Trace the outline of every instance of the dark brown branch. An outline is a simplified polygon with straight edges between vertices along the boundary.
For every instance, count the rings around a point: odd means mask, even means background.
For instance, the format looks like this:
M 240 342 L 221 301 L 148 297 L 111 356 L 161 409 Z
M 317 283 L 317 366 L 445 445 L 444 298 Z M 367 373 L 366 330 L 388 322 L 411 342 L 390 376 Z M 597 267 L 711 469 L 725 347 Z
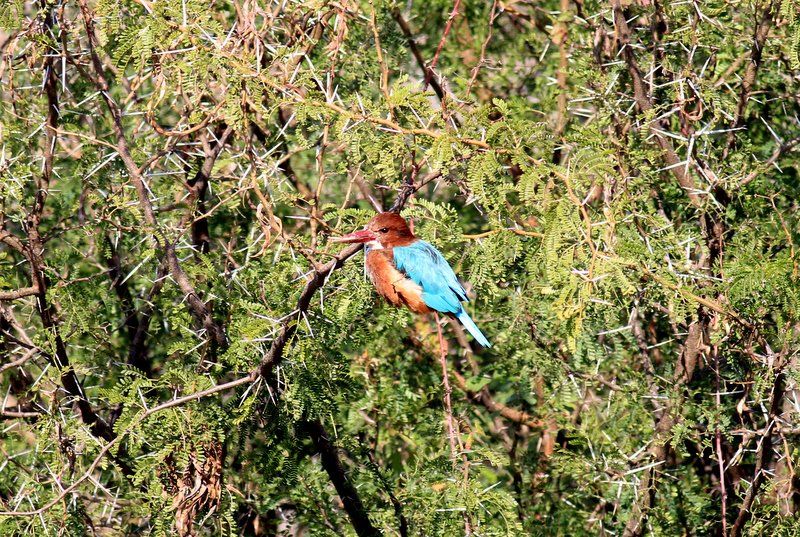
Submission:
M 648 91 L 634 54 L 634 50 L 631 44 L 631 30 L 627 22 L 627 12 L 623 9 L 619 0 L 613 0 L 612 5 L 617 38 L 622 46 L 622 55 L 631 77 L 636 106 L 641 113 L 646 113 L 654 108 L 652 98 Z M 690 200 L 694 205 L 699 206 L 702 201 L 696 190 L 695 182 L 687 170 L 686 166 L 681 165 L 681 161 L 668 137 L 662 133 L 670 128 L 664 120 L 659 121 L 651 121 L 648 127 L 662 151 L 662 157 L 679 184 L 687 193 Z
M 320 455 L 322 465 L 334 486 L 354 529 L 359 537 L 376 537 L 382 534 L 374 527 L 360 498 L 357 491 L 347 475 L 338 454 L 338 449 L 333 443 L 321 423 L 317 420 L 303 423 L 302 428 L 310 437 L 316 450 Z
M 152 364 L 148 357 L 148 349 L 146 343 L 150 322 L 155 310 L 154 300 L 163 287 L 167 273 L 166 264 L 162 261 L 157 270 L 155 280 L 144 301 L 145 305 L 137 311 L 133 311 L 129 314 L 136 316 L 135 330 L 129 332 L 130 338 L 128 352 L 128 363 L 141 370 L 147 374 L 152 371 Z M 110 420 L 112 425 L 121 413 L 123 407 L 119 406 L 112 413 Z M 126 325 L 131 321 L 126 317 L 125 321 Z
M 735 521 L 730 530 L 729 537 L 739 537 L 745 525 L 752 515 L 751 510 L 752 505 L 768 471 L 768 462 L 772 456 L 773 450 L 771 435 L 776 423 L 775 417 L 781 414 L 782 398 L 785 380 L 783 372 L 777 372 L 770 397 L 770 408 L 767 425 L 762 433 L 756 452 L 756 462 L 751 483 L 736 516 Z
M 762 164 L 759 167 L 756 171 L 752 172 L 741 181 L 740 186 L 744 186 L 755 179 L 767 169 L 774 164 L 785 154 L 793 150 L 800 142 L 800 136 L 789 140 L 781 144 L 774 150 L 772 155 Z
M 388 210 L 391 212 L 399 212 L 413 195 L 431 182 L 443 176 L 441 171 L 435 171 L 428 174 L 417 180 L 419 169 L 415 163 L 405 184 L 400 189 L 392 205 Z
M 12 410 L 5 408 L 0 408 L 0 419 L 34 419 L 39 418 L 41 414 L 38 412 L 18 410 Z
M 97 43 L 94 27 L 93 15 L 86 0 L 78 0 L 85 27 L 88 35 L 89 51 L 95 73 L 94 81 L 112 117 L 112 126 L 116 140 L 118 153 L 136 190 L 146 223 L 154 234 L 154 238 L 161 251 L 171 275 L 187 299 L 191 312 L 202 325 L 216 345 L 223 347 L 227 344 L 225 333 L 221 326 L 215 322 L 208 307 L 199 296 L 182 267 L 176 253 L 174 244 L 168 240 L 160 230 L 144 179 L 132 156 L 124 130 L 121 111 L 110 95 L 104 67 L 96 49 Z
M 316 270 L 311 278 L 306 284 L 298 299 L 295 309 L 295 314 L 288 320 L 284 322 L 279 333 L 272 343 L 259 366 L 259 375 L 265 379 L 270 379 L 273 370 L 283 359 L 285 348 L 291 337 L 295 334 L 299 318 L 307 311 L 314 295 L 323 285 L 332 272 L 342 267 L 345 261 L 357 253 L 362 249 L 362 245 L 358 244 L 347 247 L 330 261 Z
M 108 275 L 111 280 L 111 285 L 119 300 L 121 306 L 129 344 L 134 341 L 139 330 L 140 318 L 135 306 L 133 297 L 128 285 L 124 280 L 125 276 L 118 250 L 110 239 L 104 237 L 108 253 L 105 257 L 105 263 L 108 269 Z M 149 361 L 144 360 L 137 354 L 129 353 L 129 363 L 147 374 L 151 371 Z
M 322 458 L 322 463 L 337 491 L 356 531 L 359 536 L 375 536 L 380 534 L 372 525 L 357 492 L 348 479 L 335 447 L 331 443 L 321 423 L 315 421 L 306 423 L 306 428 Z M 296 315 L 284 323 L 279 334 L 274 340 L 269 350 L 263 359 L 254 377 L 259 377 L 269 381 L 273 370 L 283 358 L 286 345 L 296 331 L 298 318 L 307 311 L 314 294 L 322 287 L 330 273 L 343 266 L 344 262 L 361 250 L 362 245 L 354 245 L 345 249 L 331 261 L 317 270 L 302 291 L 296 307 Z
M 213 144 L 208 143 L 207 136 L 203 137 L 204 154 L 200 167 L 194 176 L 187 183 L 189 194 L 188 205 L 194 209 L 187 213 L 186 220 L 191 219 L 191 233 L 193 246 L 199 253 L 208 253 L 210 240 L 208 219 L 206 215 L 205 200 L 213 168 L 228 139 L 233 132 L 233 128 L 229 126 L 215 134 L 217 139 Z M 185 220 L 180 227 L 185 227 Z
M 346 261 L 362 249 L 362 245 L 358 244 L 347 247 L 326 264 L 316 268 L 313 275 L 304 287 L 297 301 L 294 314 L 283 323 L 279 332 L 258 367 L 257 376 L 267 381 L 271 379 L 274 368 L 282 361 L 287 345 L 296 332 L 299 319 L 308 311 L 314 294 L 322 287 L 332 272 L 342 267 Z M 380 535 L 371 525 L 356 491 L 348 481 L 342 465 L 321 424 L 315 421 L 311 426 L 310 434 L 317 436 L 315 443 L 323 457 L 323 464 L 344 503 L 356 531 L 361 535 Z M 413 192 L 433 178 L 415 183 L 412 179 L 406 187 L 405 195 L 399 195 L 391 210 L 400 211 Z M 440 172 L 435 172 L 431 177 L 438 177 Z
M 534 418 L 529 414 L 523 411 L 508 406 L 495 400 L 487 388 L 485 387 L 478 391 L 469 389 L 467 383 L 466 378 L 456 370 L 452 372 L 457 387 L 466 394 L 467 398 L 480 404 L 488 410 L 499 414 L 510 421 L 536 429 L 541 428 L 543 424 L 541 421 Z
M 684 387 L 692 378 L 703 348 L 705 336 L 703 330 L 705 322 L 698 322 L 691 325 L 678 361 L 676 365 L 673 381 L 678 390 L 674 397 L 667 405 L 656 424 L 652 442 L 648 451 L 650 468 L 644 472 L 637 487 L 638 491 L 637 499 L 632 508 L 632 512 L 623 532 L 623 537 L 637 537 L 643 535 L 646 527 L 646 521 L 655 498 L 657 473 L 661 470 L 660 466 L 667 461 L 669 453 L 668 439 L 674 426 L 681 420 L 680 411 L 685 395 Z
M 755 28 L 752 48 L 750 52 L 750 59 L 747 65 L 742 83 L 736 111 L 729 131 L 727 135 L 726 146 L 723 152 L 723 160 L 735 144 L 737 130 L 741 127 L 747 105 L 761 65 L 764 46 L 773 22 L 774 15 L 780 5 L 779 1 L 771 0 L 762 14 L 759 24 Z
M 434 73 L 434 70 L 438 62 L 438 60 L 456 17 L 458 17 L 461 0 L 454 0 L 453 8 L 446 22 L 445 27 L 433 57 L 426 72 L 424 87 L 423 89 L 426 89 Z
M 440 101 L 444 99 L 445 93 L 442 87 L 434 75 L 432 68 L 428 66 L 417 44 L 408 22 L 404 18 L 399 10 L 396 9 L 391 12 L 393 17 L 399 26 L 418 65 L 425 75 L 425 78 L 433 89 Z
M 365 449 L 373 472 L 381 483 L 382 487 L 389 498 L 399 522 L 399 531 L 400 537 L 408 537 L 408 520 L 404 513 L 403 506 L 394 493 L 390 484 L 383 474 L 374 455 L 374 451 L 375 446 L 371 449 Z M 375 441 L 377 444 L 377 436 Z
M 32 278 L 39 290 L 37 297 L 39 314 L 44 328 L 52 333 L 55 346 L 55 353 L 52 360 L 54 364 L 61 372 L 61 378 L 62 384 L 67 394 L 74 399 L 83 422 L 90 426 L 92 433 L 107 440 L 113 439 L 114 434 L 110 427 L 93 409 L 74 370 L 70 364 L 65 343 L 61 335 L 54 306 L 48 302 L 46 295 L 48 281 L 45 275 L 45 264 L 41 254 L 41 249 L 36 249 L 36 241 L 32 241 L 28 257 L 31 268 Z
M 43 241 L 39 229 L 49 189 L 52 174 L 59 113 L 59 104 L 57 90 L 58 79 L 55 70 L 54 56 L 46 54 L 43 61 L 44 77 L 44 89 L 47 101 L 47 114 L 45 134 L 44 165 L 41 174 L 36 177 L 36 191 L 33 205 L 26 218 L 27 222 L 28 244 L 23 246 L 20 241 L 11 238 L 10 233 L 3 240 L 22 253 L 30 265 L 32 287 L 37 289 L 37 309 L 44 328 L 52 334 L 55 352 L 50 361 L 59 369 L 63 388 L 76 405 L 82 421 L 89 426 L 94 435 L 108 440 L 114 437 L 114 433 L 105 421 L 94 411 L 74 370 L 70 364 L 65 343 L 61 335 L 55 307 L 47 300 L 48 279 L 46 275 L 46 266 L 42 256 L 44 249 Z M 51 32 L 54 25 L 52 8 L 42 1 L 45 31 Z

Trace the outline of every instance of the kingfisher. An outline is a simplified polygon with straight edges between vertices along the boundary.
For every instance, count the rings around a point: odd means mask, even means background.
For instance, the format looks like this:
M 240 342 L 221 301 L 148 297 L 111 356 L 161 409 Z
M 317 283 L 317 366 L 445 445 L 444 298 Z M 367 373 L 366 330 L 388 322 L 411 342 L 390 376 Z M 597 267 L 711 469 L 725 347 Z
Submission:
M 469 300 L 465 289 L 444 257 L 433 245 L 416 237 L 403 217 L 394 212 L 383 212 L 378 214 L 361 230 L 331 240 L 336 242 L 365 244 L 365 269 L 378 293 L 395 306 L 403 306 L 418 314 L 436 312 L 455 317 L 483 348 L 492 346 L 463 307 L 462 303 Z

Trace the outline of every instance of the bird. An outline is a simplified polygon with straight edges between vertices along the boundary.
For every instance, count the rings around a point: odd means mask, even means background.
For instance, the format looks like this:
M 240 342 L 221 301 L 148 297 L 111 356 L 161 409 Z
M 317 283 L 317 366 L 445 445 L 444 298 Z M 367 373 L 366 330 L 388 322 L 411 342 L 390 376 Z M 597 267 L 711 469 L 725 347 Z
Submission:
M 396 307 L 405 307 L 417 314 L 440 313 L 456 318 L 481 346 L 488 348 L 492 345 L 474 322 L 461 303 L 469 300 L 465 289 L 444 257 L 433 245 L 416 237 L 404 218 L 396 212 L 380 212 L 364 228 L 343 236 L 331 238 L 332 242 L 349 243 L 363 243 L 365 247 L 365 269 L 378 293 Z

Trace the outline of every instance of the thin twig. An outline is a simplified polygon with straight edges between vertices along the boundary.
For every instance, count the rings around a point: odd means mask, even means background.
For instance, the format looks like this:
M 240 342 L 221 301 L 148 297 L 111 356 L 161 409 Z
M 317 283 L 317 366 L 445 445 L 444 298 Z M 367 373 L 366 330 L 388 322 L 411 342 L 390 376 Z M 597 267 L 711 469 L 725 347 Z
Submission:
M 426 89 L 434 72 L 434 70 L 438 62 L 439 57 L 452 27 L 454 20 L 458 15 L 458 11 L 462 0 L 455 0 L 450 14 L 447 21 L 442 35 L 436 50 L 427 70 L 423 90 Z
M 763 50 L 773 22 L 773 18 L 781 2 L 776 0 L 771 0 L 763 12 L 759 23 L 755 29 L 753 37 L 753 44 L 741 86 L 740 94 L 735 114 L 726 138 L 726 144 L 721 158 L 726 159 L 736 140 L 736 134 L 742 123 L 744 115 L 762 60 Z
M 59 503 L 85 481 L 90 479 L 105 456 L 114 446 L 118 444 L 137 426 L 149 417 L 159 412 L 223 391 L 255 381 L 255 375 L 252 373 L 246 376 L 213 387 L 162 403 L 146 410 L 135 419 L 122 431 L 104 445 L 83 474 L 70 485 L 66 487 L 54 498 L 38 509 L 27 511 L 0 511 L 0 516 L 21 517 L 37 516 Z
M 722 447 L 722 434 L 718 423 L 716 423 L 714 432 L 715 438 L 715 446 L 718 462 L 719 482 L 720 480 L 722 532 L 724 536 L 727 534 L 727 490 L 725 482 L 725 462 L 724 453 Z M 720 370 L 719 349 L 717 345 L 713 345 L 712 349 L 715 383 L 715 407 L 719 413 L 721 406 L 721 395 L 722 388 L 721 383 Z
M 498 4 L 498 0 L 493 0 L 491 9 L 490 10 L 487 35 L 482 44 L 479 59 L 477 63 L 473 68 L 465 91 L 465 95 L 470 95 L 473 87 L 476 81 L 481 68 L 486 60 L 486 54 L 489 43 L 493 36 L 494 23 L 498 15 L 497 8 Z
M 397 23 L 406 39 L 409 47 L 418 65 L 429 82 L 441 103 L 445 96 L 444 89 L 436 78 L 432 74 L 420 50 L 413 33 L 408 23 L 402 15 L 399 9 L 395 9 L 392 13 L 393 17 Z
M 449 381 L 449 377 L 447 363 L 447 358 L 448 348 L 441 329 L 438 313 L 434 311 L 434 317 L 437 329 L 439 348 L 439 356 L 442 373 L 444 391 L 443 394 L 443 399 L 445 411 L 445 424 L 447 429 L 451 455 L 454 466 L 458 452 L 456 440 L 456 432 L 452 410 L 451 397 L 452 390 Z

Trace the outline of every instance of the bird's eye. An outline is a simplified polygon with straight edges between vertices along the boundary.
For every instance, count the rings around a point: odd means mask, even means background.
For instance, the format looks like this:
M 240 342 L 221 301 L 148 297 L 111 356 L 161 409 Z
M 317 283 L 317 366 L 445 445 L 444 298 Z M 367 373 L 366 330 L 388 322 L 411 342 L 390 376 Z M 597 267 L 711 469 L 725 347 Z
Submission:
M 384 227 L 379 230 L 380 233 L 386 233 L 388 232 L 388 228 Z

